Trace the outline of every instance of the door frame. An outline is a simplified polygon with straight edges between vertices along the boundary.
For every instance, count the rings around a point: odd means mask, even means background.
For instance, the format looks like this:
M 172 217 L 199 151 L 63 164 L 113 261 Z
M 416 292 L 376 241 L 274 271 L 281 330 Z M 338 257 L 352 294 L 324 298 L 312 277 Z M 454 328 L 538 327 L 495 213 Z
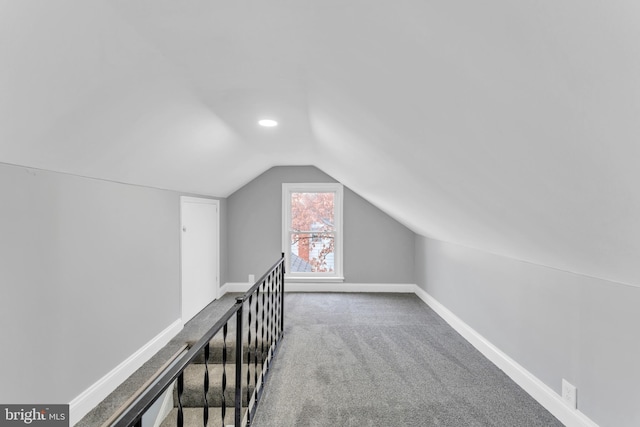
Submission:
M 220 231 L 220 200 L 188 196 L 180 196 L 180 272 L 180 312 L 183 325 L 191 319 L 185 319 L 183 311 L 184 281 L 183 269 L 184 265 L 184 234 L 183 229 L 184 211 L 185 203 L 213 205 L 217 208 L 214 223 L 215 235 L 214 246 L 216 250 L 216 255 L 213 260 L 216 275 L 214 289 L 214 301 L 220 297 Z

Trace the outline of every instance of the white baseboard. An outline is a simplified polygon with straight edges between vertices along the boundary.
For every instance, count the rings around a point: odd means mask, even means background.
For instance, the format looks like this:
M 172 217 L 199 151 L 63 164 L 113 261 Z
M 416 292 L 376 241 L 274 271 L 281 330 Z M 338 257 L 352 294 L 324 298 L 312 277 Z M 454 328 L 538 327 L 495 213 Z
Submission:
M 417 286 L 413 284 L 389 284 L 377 283 L 373 284 L 353 283 L 313 283 L 285 282 L 285 292 L 354 292 L 358 293 L 362 292 L 383 293 L 414 293 Z M 221 296 L 227 293 L 238 292 L 242 293 L 248 291 L 254 283 L 227 283 L 219 289 Z
M 182 330 L 183 326 L 181 319 L 177 319 L 164 330 L 133 354 L 90 387 L 70 402 L 70 425 L 73 425 L 79 421 L 97 405 L 102 401 L 132 374 L 144 364 Z
M 568 427 L 599 427 L 596 423 L 579 411 L 568 406 L 562 401 L 561 396 L 495 346 L 426 292 L 416 285 L 414 289 L 416 295 L 421 299 L 487 358 L 509 376 L 515 382 L 564 424 Z

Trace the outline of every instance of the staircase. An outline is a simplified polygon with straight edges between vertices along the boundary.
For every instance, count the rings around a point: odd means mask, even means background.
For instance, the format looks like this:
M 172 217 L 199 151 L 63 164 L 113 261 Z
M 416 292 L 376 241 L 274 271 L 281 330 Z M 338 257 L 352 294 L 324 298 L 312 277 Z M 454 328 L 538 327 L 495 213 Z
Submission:
M 154 419 L 161 419 L 160 427 L 185 426 L 240 426 L 249 425 L 256 410 L 272 358 L 284 333 L 284 252 L 281 257 L 242 297 L 236 297 L 236 303 L 212 325 L 210 329 L 186 351 L 155 377 L 154 382 L 120 412 L 108 423 L 112 427 L 142 427 L 145 414 Z M 241 385 L 239 393 L 242 400 L 238 406 L 240 418 L 236 424 L 235 410 L 237 374 Z M 242 349 L 241 368 L 236 370 L 236 345 Z M 166 411 L 167 402 L 173 403 L 173 409 Z M 242 343 L 237 345 L 235 341 L 237 334 Z M 160 416 L 154 416 L 160 406 Z M 148 423 L 155 427 L 158 423 Z
M 207 395 L 208 409 L 208 426 L 234 426 L 235 410 L 235 327 L 230 326 L 227 336 L 226 344 L 227 350 L 226 361 L 223 365 L 224 355 L 222 333 L 217 334 L 210 342 L 209 359 L 208 363 L 209 389 Z M 184 370 L 183 391 L 181 399 L 183 410 L 183 422 L 185 427 L 202 427 L 205 402 L 204 394 L 205 358 L 203 349 L 198 355 L 196 359 Z M 241 420 L 245 417 L 249 399 L 253 396 L 257 369 L 257 383 L 260 383 L 262 360 L 260 350 L 255 364 L 254 342 L 249 353 L 246 342 L 243 347 L 242 388 L 242 411 Z M 177 427 L 178 403 L 177 383 L 173 389 L 173 398 L 174 406 L 162 423 L 161 427 Z M 223 403 L 223 370 L 226 370 L 226 384 Z M 250 376 L 250 386 L 247 391 L 247 369 Z M 223 424 L 222 417 L 222 409 L 225 404 L 225 415 Z M 261 340 L 257 346 L 261 350 Z M 190 347 L 194 344 L 189 342 Z

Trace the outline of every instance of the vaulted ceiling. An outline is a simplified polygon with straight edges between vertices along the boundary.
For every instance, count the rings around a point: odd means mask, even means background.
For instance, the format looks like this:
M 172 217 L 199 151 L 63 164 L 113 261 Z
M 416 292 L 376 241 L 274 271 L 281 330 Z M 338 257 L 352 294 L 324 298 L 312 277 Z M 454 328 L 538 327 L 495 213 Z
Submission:
M 458 1 L 217 0 L 0 0 L 0 162 L 225 198 L 271 165 L 316 165 L 420 234 L 560 269 L 640 285 L 640 34 L 640 2 L 628 0 Z M 277 118 L 281 125 L 269 130 L 255 125 L 261 117 Z

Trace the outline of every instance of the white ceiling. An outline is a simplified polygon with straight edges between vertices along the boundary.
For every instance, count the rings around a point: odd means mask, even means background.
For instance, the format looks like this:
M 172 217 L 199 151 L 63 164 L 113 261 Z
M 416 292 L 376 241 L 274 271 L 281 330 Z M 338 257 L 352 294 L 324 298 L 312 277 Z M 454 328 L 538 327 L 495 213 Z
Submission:
M 640 1 L 509 1 L 253 0 L 103 0 L 0 0 L 0 162 L 16 164 L 130 183 L 225 197 L 273 165 L 312 164 L 327 172 L 420 234 L 544 265 L 640 286 L 640 69 Z M 277 118 L 282 125 L 274 129 L 260 129 L 254 124 L 262 115 Z

